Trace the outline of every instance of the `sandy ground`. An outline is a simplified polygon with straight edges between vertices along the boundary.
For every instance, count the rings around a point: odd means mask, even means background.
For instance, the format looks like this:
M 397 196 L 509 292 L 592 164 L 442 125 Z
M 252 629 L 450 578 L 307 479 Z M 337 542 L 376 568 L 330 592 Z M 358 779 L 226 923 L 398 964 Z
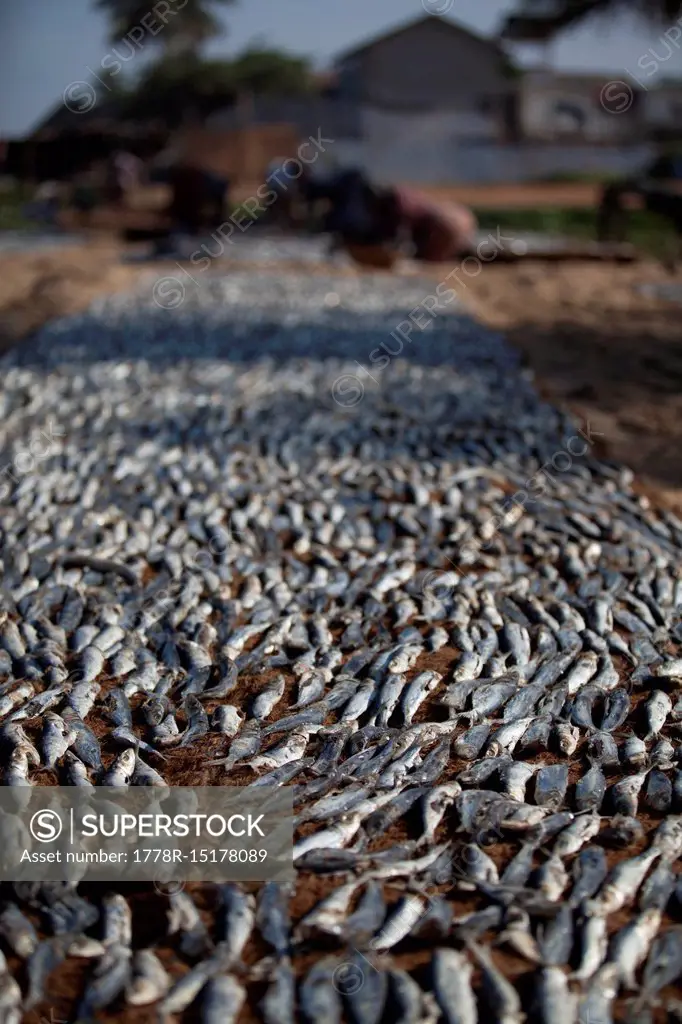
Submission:
M 427 185 L 420 183 L 409 186 L 436 199 L 459 202 L 477 209 L 489 208 L 502 209 L 519 208 L 529 209 L 541 207 L 584 208 L 593 208 L 599 204 L 603 188 L 603 184 L 587 182 L 571 182 L 567 183 L 539 183 L 497 184 Z M 260 182 L 239 184 L 233 189 L 235 201 L 242 201 L 249 196 L 255 195 Z
M 410 186 L 441 199 L 449 199 L 478 207 L 503 207 L 527 208 L 537 206 L 557 206 L 579 208 L 595 206 L 601 193 L 601 184 L 588 182 L 570 182 L 566 183 L 529 183 L 489 185 L 425 185 L 421 183 Z M 169 198 L 165 186 L 142 186 L 129 196 L 128 204 L 137 211 L 161 210 Z M 250 197 L 255 196 L 262 185 L 262 180 L 243 180 L 234 183 L 229 194 L 235 202 L 241 202 Z M 96 220 L 103 224 L 102 215 L 96 215 Z
M 598 431 L 601 453 L 630 465 L 651 495 L 682 512 L 682 458 L 678 455 L 682 436 L 682 313 L 678 305 L 639 292 L 642 285 L 675 281 L 663 267 L 653 262 L 619 265 L 575 262 L 545 263 L 527 258 L 515 264 L 487 263 L 474 278 L 459 272 L 451 282 L 465 306 L 481 320 L 507 334 L 536 373 L 540 390 L 550 399 L 567 407 Z M 164 276 L 174 271 L 168 262 L 123 265 L 121 247 L 105 235 L 82 246 L 30 253 L 0 255 L 0 348 L 16 343 L 49 319 L 83 309 L 98 295 L 129 289 L 139 284 L 141 274 Z M 427 273 L 435 281 L 444 280 L 453 267 L 431 267 Z M 328 272 L 328 268 L 305 265 L 306 272 Z
M 600 199 L 603 187 L 600 183 L 584 182 L 569 182 L 565 183 L 521 183 L 441 185 L 412 184 L 408 186 L 441 200 L 457 201 L 477 208 L 527 208 L 547 207 L 580 208 L 596 207 Z M 140 187 L 130 194 L 127 201 L 130 223 L 139 224 L 141 215 L 152 215 L 161 211 L 168 202 L 169 194 L 167 187 L 162 185 L 146 185 Z M 241 202 L 250 197 L 256 196 L 263 182 L 259 180 L 235 182 L 230 191 L 231 200 Z M 111 212 L 104 207 L 95 211 L 91 222 L 97 226 L 109 226 L 112 222 Z M 120 227 L 121 210 L 116 210 L 114 221 Z
M 420 191 L 427 192 L 435 198 L 456 201 L 477 208 L 517 208 L 558 207 L 584 208 L 598 205 L 602 190 L 602 185 L 585 182 L 574 183 L 535 183 L 529 184 L 467 185 L 418 186 Z

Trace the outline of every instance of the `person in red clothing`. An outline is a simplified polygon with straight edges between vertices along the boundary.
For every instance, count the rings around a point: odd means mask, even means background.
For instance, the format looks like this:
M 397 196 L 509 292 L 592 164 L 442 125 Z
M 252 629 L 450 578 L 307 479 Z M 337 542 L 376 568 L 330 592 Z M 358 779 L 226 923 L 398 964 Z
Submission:
M 337 242 L 359 262 L 377 263 L 376 249 L 383 249 L 388 255 L 397 256 L 401 249 L 407 250 L 414 259 L 424 262 L 443 262 L 465 257 L 475 251 L 477 225 L 476 220 L 469 208 L 453 203 L 437 203 L 416 191 L 399 187 L 382 188 L 374 185 L 359 171 L 345 171 L 328 188 L 331 207 L 327 220 L 327 229 L 335 235 Z
M 408 234 L 413 246 L 413 258 L 423 262 L 444 262 L 463 257 L 475 252 L 477 223 L 472 211 L 463 205 L 455 203 L 437 203 L 415 191 L 402 188 L 392 188 L 395 215 L 402 230 Z

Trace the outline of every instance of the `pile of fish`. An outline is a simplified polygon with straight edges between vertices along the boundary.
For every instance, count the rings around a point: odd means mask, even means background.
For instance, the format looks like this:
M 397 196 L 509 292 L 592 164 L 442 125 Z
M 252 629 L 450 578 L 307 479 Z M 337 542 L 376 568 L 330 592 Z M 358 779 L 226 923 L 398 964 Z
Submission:
M 636 495 L 628 471 L 596 458 L 596 433 L 543 402 L 506 341 L 454 311 L 439 314 L 429 328 L 406 335 L 405 318 L 433 289 L 433 283 L 376 276 L 330 278 L 236 272 L 185 286 L 179 308 L 161 310 L 149 290 L 100 302 L 86 314 L 55 323 L 1 361 L 0 766 L 4 785 L 274 785 L 294 788 L 296 885 L 193 885 L 183 890 L 117 892 L 48 882 L 0 886 L 0 1023 L 54 1010 L 75 1020 L 173 1020 L 294 1022 L 540 1022 L 564 1024 L 682 1019 L 675 988 L 682 972 L 682 577 L 682 522 Z

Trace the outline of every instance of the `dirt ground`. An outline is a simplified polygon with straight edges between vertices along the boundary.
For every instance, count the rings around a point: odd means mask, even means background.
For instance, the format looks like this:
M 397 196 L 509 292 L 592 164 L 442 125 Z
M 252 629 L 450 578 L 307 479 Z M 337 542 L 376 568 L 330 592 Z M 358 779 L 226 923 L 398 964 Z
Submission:
M 641 293 L 641 285 L 682 281 L 651 260 L 625 265 L 573 262 L 546 263 L 525 258 L 515 264 L 486 263 L 475 278 L 459 273 L 453 285 L 464 305 L 482 321 L 507 334 L 536 374 L 539 388 L 549 399 L 566 407 L 598 431 L 601 453 L 630 465 L 652 497 L 682 512 L 682 459 L 679 454 L 682 435 L 682 312 L 679 305 Z M 33 253 L 15 253 L 0 255 L 0 349 L 18 342 L 51 318 L 82 310 L 97 296 L 135 287 L 143 273 L 150 276 L 172 274 L 172 263 L 122 264 L 122 247 L 104 234 L 81 246 Z M 431 267 L 427 273 L 435 280 L 443 280 L 453 267 Z M 328 272 L 328 268 L 305 265 L 306 272 Z
M 461 202 L 477 209 L 485 208 L 510 209 L 547 207 L 556 208 L 593 208 L 598 204 L 603 186 L 595 182 L 578 182 L 550 183 L 543 183 L 435 185 L 417 184 L 410 186 L 437 199 Z M 135 190 L 128 197 L 129 213 L 134 213 L 130 220 L 139 225 L 141 215 L 161 211 L 168 201 L 169 194 L 165 185 L 146 185 Z M 241 202 L 250 197 L 255 196 L 263 182 L 242 180 L 234 183 L 230 191 L 230 197 L 235 202 Z M 111 223 L 109 212 L 104 208 L 94 212 L 93 223 L 97 226 L 104 226 Z M 117 210 L 115 223 L 119 226 L 121 210 Z
M 460 202 L 478 209 L 486 207 L 505 208 L 563 207 L 580 208 L 593 207 L 598 204 L 602 189 L 600 184 L 587 182 L 547 183 L 484 185 L 475 185 L 419 186 L 420 191 L 427 192 L 435 198 Z
M 414 185 L 419 191 L 427 193 L 435 198 L 456 201 L 478 208 L 485 207 L 504 208 L 508 207 L 527 208 L 536 206 L 591 207 L 596 205 L 602 186 L 588 182 L 571 183 L 547 183 L 484 185 Z M 230 193 L 238 203 L 255 194 L 261 182 L 239 182 Z

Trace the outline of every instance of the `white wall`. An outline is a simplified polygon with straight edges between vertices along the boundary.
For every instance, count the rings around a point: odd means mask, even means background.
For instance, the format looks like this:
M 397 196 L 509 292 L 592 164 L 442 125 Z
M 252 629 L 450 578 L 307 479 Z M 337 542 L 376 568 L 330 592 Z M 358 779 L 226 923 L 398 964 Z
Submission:
M 645 116 L 648 123 L 660 127 L 674 128 L 679 127 L 682 120 L 682 87 L 676 89 L 668 88 L 653 89 L 645 93 L 643 101 Z
M 427 115 L 408 115 L 368 109 L 363 112 L 363 140 L 337 140 L 334 147 L 334 160 L 339 166 L 359 166 L 376 180 L 387 183 L 411 182 L 428 184 L 521 182 L 561 172 L 627 174 L 639 171 L 655 154 L 648 144 L 618 145 L 570 145 L 539 142 L 520 146 L 500 143 L 495 118 L 457 111 L 442 111 Z
M 362 140 L 337 140 L 334 146 L 334 160 L 338 165 L 360 167 L 376 180 L 387 183 L 411 182 L 428 184 L 520 182 L 563 172 L 629 174 L 638 170 L 655 155 L 647 144 L 619 145 L 571 145 L 540 142 L 518 146 L 501 143 L 500 124 L 494 115 L 484 115 L 466 110 L 445 110 L 416 114 L 394 112 L 366 107 L 362 112 Z
M 427 114 L 402 114 L 373 109 L 365 109 L 362 114 L 362 128 L 363 140 L 360 145 L 362 165 L 375 179 L 389 183 L 400 181 L 438 182 L 450 180 L 455 165 L 454 156 L 456 148 L 465 140 L 471 143 L 495 143 L 499 134 L 496 119 L 468 111 L 442 110 Z
M 450 181 L 460 183 L 471 183 L 522 182 L 561 173 L 602 174 L 627 175 L 638 172 L 655 157 L 653 148 L 647 145 L 635 145 L 630 147 L 556 146 L 549 144 L 535 144 L 520 146 L 490 146 L 476 147 L 461 145 L 453 149 L 453 169 Z

